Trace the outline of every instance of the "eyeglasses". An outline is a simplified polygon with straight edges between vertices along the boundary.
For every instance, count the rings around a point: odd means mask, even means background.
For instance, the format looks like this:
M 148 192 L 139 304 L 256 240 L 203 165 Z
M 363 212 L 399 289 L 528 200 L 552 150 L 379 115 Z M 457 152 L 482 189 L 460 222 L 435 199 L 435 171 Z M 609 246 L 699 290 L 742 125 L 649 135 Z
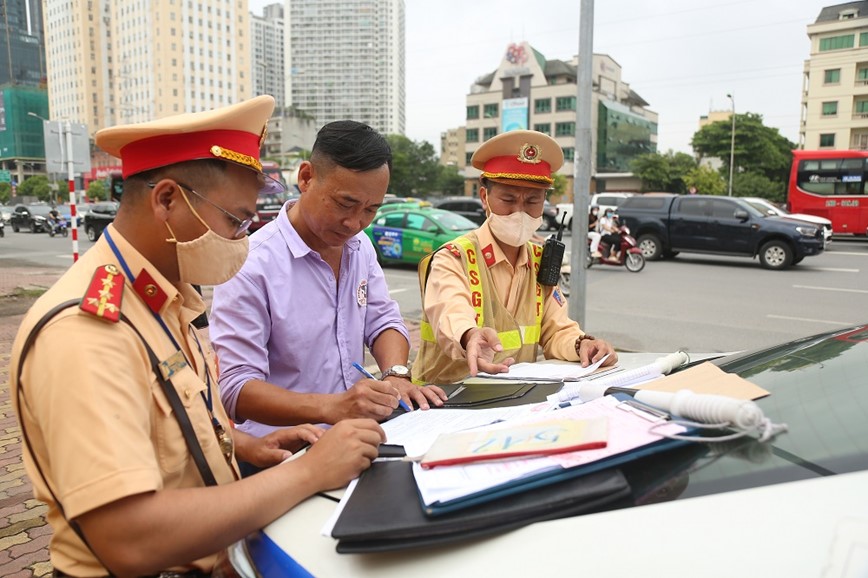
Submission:
M 211 205 L 229 217 L 236 225 L 235 238 L 241 237 L 249 228 L 253 221 L 253 218 L 241 219 L 188 186 L 176 181 L 176 184 L 183 190 L 185 189 L 189 191 L 200 199 Z M 148 183 L 148 186 L 152 188 L 156 186 L 156 183 Z

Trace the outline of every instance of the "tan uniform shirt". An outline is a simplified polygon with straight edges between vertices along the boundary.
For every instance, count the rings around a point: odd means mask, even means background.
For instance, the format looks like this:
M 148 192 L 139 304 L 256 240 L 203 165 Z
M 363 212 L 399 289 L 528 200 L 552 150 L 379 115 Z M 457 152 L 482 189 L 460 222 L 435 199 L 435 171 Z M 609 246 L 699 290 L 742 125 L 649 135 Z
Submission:
M 96 268 L 111 263 L 124 272 L 103 236 L 33 307 L 23 321 L 14 344 L 10 368 L 12 396 L 41 468 L 69 519 L 126 497 L 162 489 L 200 487 L 204 485 L 139 337 L 124 322 L 112 323 L 70 307 L 44 326 L 27 357 L 22 372 L 24 408 L 17 408 L 16 372 L 22 344 L 35 323 L 57 303 L 84 296 Z M 204 302 L 190 285 L 173 286 L 110 225 L 109 231 L 134 276 L 146 269 L 167 298 L 158 312 L 191 363 L 170 377 L 189 416 L 209 464 L 219 484 L 236 480 L 236 465 L 229 466 L 222 455 L 201 392 L 206 391 L 205 371 L 210 372 L 214 415 L 228 430 L 229 422 L 216 391 L 217 378 L 210 344 L 201 338 L 202 357 L 190 322 L 205 310 Z M 76 576 L 97 576 L 107 574 L 62 516 L 34 466 L 33 457 L 25 450 L 23 458 L 37 498 L 49 504 L 48 519 L 54 531 L 50 544 L 51 562 L 58 569 Z M 177 350 L 127 278 L 121 310 L 140 331 L 160 360 L 166 360 Z M 214 563 L 214 556 L 196 561 L 194 567 L 210 571 Z
M 471 301 L 470 285 L 461 259 L 444 250 L 434 256 L 426 288 L 423 306 L 440 348 L 453 359 L 463 359 L 466 353 L 460 342 L 462 335 L 468 330 L 477 326 L 475 320 L 475 311 Z M 547 288 L 545 294 L 540 340 L 545 358 L 575 361 L 579 359 L 575 349 L 575 341 L 583 333 L 576 322 L 567 317 L 566 302 L 562 296 Z M 530 265 L 526 247 L 522 247 L 515 269 L 510 263 L 496 242 L 486 222 L 475 231 L 481 249 L 491 245 L 495 262 L 488 267 L 499 299 L 506 309 L 514 314 L 519 306 L 519 289 L 524 278 L 534 273 Z M 484 260 L 480 259 L 480 266 L 485 266 Z

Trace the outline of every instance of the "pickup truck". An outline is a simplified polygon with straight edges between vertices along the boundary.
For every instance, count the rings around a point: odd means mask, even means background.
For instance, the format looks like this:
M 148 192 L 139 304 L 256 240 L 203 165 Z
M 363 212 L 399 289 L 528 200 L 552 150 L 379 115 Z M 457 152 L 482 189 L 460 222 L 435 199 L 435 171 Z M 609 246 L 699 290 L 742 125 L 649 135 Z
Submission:
M 807 256 L 818 255 L 826 248 L 822 229 L 810 223 L 789 218 L 765 215 L 743 200 L 738 198 L 702 195 L 653 194 L 630 197 L 617 210 L 620 221 L 632 231 L 643 254 L 649 260 L 676 256 L 680 251 L 752 257 L 758 257 L 763 267 L 776 270 L 784 269 L 801 261 Z

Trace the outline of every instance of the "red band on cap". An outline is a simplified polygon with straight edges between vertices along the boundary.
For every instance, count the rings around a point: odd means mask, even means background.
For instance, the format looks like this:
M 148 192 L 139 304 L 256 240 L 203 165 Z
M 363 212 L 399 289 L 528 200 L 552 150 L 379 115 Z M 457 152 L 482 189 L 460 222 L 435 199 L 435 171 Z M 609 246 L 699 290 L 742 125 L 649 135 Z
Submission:
M 526 180 L 552 183 L 550 163 L 541 160 L 537 163 L 529 163 L 520 161 L 516 156 L 500 156 L 492 158 L 485 162 L 483 172 L 483 176 L 489 175 L 494 176 L 501 175 L 518 180 Z
M 146 138 L 126 144 L 121 150 L 122 170 L 124 178 L 148 170 L 190 160 L 213 158 L 221 158 L 213 153 L 211 149 L 215 146 L 259 160 L 260 146 L 259 147 L 260 136 L 249 132 L 237 130 L 212 130 L 207 131 L 162 135 Z

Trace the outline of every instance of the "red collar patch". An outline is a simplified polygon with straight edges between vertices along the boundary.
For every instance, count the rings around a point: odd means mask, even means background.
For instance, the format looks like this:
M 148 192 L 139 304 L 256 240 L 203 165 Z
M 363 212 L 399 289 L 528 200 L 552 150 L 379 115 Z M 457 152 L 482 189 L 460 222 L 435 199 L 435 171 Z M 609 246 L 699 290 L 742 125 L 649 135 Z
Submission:
M 79 305 L 80 309 L 85 312 L 114 323 L 118 322 L 120 317 L 125 278 L 114 264 L 108 264 L 97 268 L 86 292 Z
M 492 243 L 482 249 L 483 259 L 487 266 L 491 267 L 495 262 L 495 258 Z
M 133 285 L 134 290 L 152 312 L 158 313 L 168 298 L 167 293 L 161 289 L 150 274 L 143 268 L 139 273 Z

